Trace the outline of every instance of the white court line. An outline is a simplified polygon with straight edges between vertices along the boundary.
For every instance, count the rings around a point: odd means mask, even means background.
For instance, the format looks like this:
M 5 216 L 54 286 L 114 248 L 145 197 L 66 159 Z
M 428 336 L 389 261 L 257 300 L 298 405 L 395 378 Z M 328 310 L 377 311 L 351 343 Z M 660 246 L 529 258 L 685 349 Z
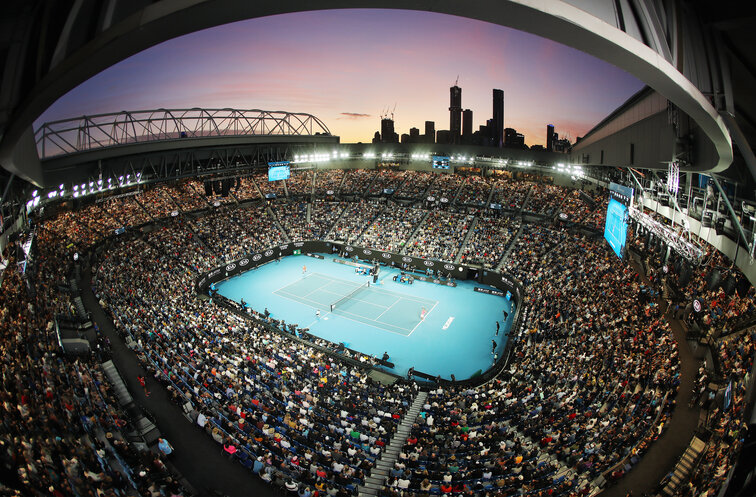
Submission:
M 400 296 L 404 299 L 421 303 L 429 304 L 436 301 L 425 299 L 421 297 L 416 297 L 399 292 L 396 292 L 379 288 L 375 288 L 371 286 L 370 288 L 376 291 L 385 293 L 390 294 L 393 296 Z
M 426 313 L 425 318 L 433 311 L 438 304 L 438 301 L 436 301 L 432 308 Z M 415 326 L 410 333 L 410 336 L 415 330 L 415 329 L 426 319 L 421 319 Z
M 397 329 L 411 332 L 410 330 L 384 322 L 380 322 L 366 317 L 365 316 L 340 309 L 341 313 L 340 314 L 332 313 L 350 320 L 378 328 L 384 331 L 399 334 L 403 336 L 409 336 L 409 334 L 398 332 L 385 327 L 392 327 Z M 307 299 L 289 292 L 278 290 L 276 294 L 293 301 L 318 309 L 323 307 L 321 304 L 313 305 L 311 299 Z M 383 326 L 377 326 L 366 323 L 362 320 L 372 321 Z M 342 314 L 350 314 L 361 319 L 352 318 Z M 327 314 L 332 314 L 331 311 L 327 311 L 321 318 L 321 321 Z M 317 319 L 307 327 L 309 328 L 318 321 Z
M 341 309 L 336 309 L 341 311 L 341 313 L 346 314 L 350 314 L 358 317 L 362 319 L 379 323 L 384 326 L 392 327 L 400 330 L 409 331 L 409 334 L 401 333 L 387 329 L 381 326 L 369 325 L 371 324 L 363 322 L 358 319 L 351 318 L 347 316 L 341 316 L 348 319 L 381 329 L 390 332 L 399 334 L 403 336 L 409 336 L 412 331 L 405 328 L 387 323 L 381 321 L 377 321 L 366 317 L 362 315 L 345 311 Z M 340 315 L 342 314 L 334 312 L 334 315 Z
M 378 319 L 396 304 L 402 300 L 401 296 L 399 299 L 398 299 L 394 302 L 388 307 L 379 315 L 376 317 L 376 321 Z
M 297 281 L 284 286 L 272 292 L 293 301 L 301 303 L 317 309 L 323 309 L 327 311 L 320 319 L 331 313 L 329 304 L 323 304 L 307 297 L 312 293 L 318 290 L 322 292 L 331 294 L 341 298 L 347 295 L 333 292 L 324 288 L 333 283 L 345 283 L 355 288 L 362 286 L 362 284 L 330 277 L 319 273 L 312 273 Z M 341 313 L 333 315 L 349 314 L 361 319 L 351 318 L 347 316 L 342 316 L 348 319 L 370 325 L 361 320 L 371 321 L 383 326 L 371 326 L 404 336 L 410 336 L 422 321 L 418 322 L 412 330 L 377 320 L 389 309 L 402 300 L 405 300 L 428 304 L 433 303 L 431 311 L 438 305 L 438 301 L 432 301 L 428 299 L 414 298 L 405 294 L 375 288 L 371 286 L 365 289 L 372 290 L 393 296 L 398 299 L 387 307 L 376 303 L 354 298 L 350 300 L 381 308 L 386 307 L 381 314 L 374 319 L 338 308 Z M 311 276 L 316 275 L 328 281 L 326 283 L 302 296 L 296 294 L 283 289 Z M 408 331 L 408 334 L 397 332 L 384 327 L 392 327 L 399 330 Z M 318 321 L 317 318 L 308 328 Z
M 384 308 L 385 306 L 368 301 L 363 300 L 355 298 L 352 297 L 352 298 L 347 299 L 350 301 L 361 302 L 375 307 Z M 341 298 L 347 296 L 345 295 L 341 295 L 334 292 L 331 292 L 327 290 L 323 290 L 323 292 L 328 293 L 339 296 Z
M 437 301 L 432 300 L 414 296 L 381 288 L 376 288 L 373 284 L 369 288 L 374 291 L 390 295 L 394 297 L 398 296 L 404 299 L 420 303 L 429 305 Z M 362 285 L 362 284 L 347 280 L 344 280 L 317 273 L 325 278 L 331 279 L 335 283 L 345 283 L 351 285 L 355 288 Z M 393 276 L 387 275 L 386 278 L 390 278 Z
M 322 304 L 316 301 L 288 292 L 281 290 L 277 290 L 275 294 L 283 297 L 309 306 L 318 309 L 322 308 L 326 309 L 329 307 L 328 304 Z

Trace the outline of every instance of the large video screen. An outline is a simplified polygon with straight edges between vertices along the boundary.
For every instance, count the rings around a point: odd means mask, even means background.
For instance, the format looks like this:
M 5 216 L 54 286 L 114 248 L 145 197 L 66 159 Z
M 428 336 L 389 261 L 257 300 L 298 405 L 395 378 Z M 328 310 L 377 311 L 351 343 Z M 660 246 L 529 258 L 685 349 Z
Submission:
M 633 189 L 612 183 L 610 185 L 610 198 L 607 210 L 604 236 L 615 253 L 618 257 L 623 258 L 625 254 L 629 214 L 628 209 L 632 199 Z
M 268 181 L 275 181 L 288 179 L 290 176 L 290 163 L 287 161 L 282 161 L 280 162 L 269 162 L 268 177 Z
M 432 158 L 432 167 L 439 169 L 450 169 L 450 156 L 437 156 L 433 155 Z

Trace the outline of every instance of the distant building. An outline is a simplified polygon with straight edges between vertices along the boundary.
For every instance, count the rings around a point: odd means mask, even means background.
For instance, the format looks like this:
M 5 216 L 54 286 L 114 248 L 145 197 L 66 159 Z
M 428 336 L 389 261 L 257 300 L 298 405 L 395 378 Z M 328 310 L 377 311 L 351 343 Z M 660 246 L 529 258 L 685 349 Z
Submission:
M 449 132 L 452 139 L 451 143 L 459 143 L 461 134 L 461 114 L 462 110 L 461 103 L 461 88 L 456 85 L 450 88 L 450 104 L 449 108 L 450 114 L 450 125 Z
M 553 150 L 556 152 L 566 153 L 570 151 L 572 145 L 568 139 L 555 139 L 553 144 L 554 148 Z
M 372 140 L 372 143 L 377 144 L 377 143 L 381 143 L 381 135 L 379 131 L 376 131 Z
M 393 119 L 387 118 L 383 118 L 381 121 L 381 142 L 386 143 L 398 143 L 398 136 L 394 130 L 394 123 Z
M 523 148 L 525 144 L 524 139 L 524 135 L 518 132 L 512 128 L 505 128 L 504 133 L 504 146 L 512 148 Z
M 548 126 L 547 124 L 546 141 L 546 150 L 551 151 L 553 151 L 554 131 L 554 126 L 553 124 L 549 124 Z
M 502 147 L 504 142 L 503 134 L 504 126 L 504 94 L 502 89 L 493 89 L 493 113 L 491 134 L 492 140 L 491 145 L 495 147 Z
M 411 127 L 409 131 L 409 135 L 410 143 L 420 143 L 420 138 L 419 129 L 415 127 Z
M 410 136 L 409 134 L 405 133 L 404 132 L 401 136 L 401 142 L 402 144 L 406 144 L 411 143 Z
M 465 142 L 469 142 L 472 136 L 473 116 L 473 111 L 470 109 L 466 109 L 463 111 L 462 126 L 462 135 L 465 139 Z
M 449 130 L 438 130 L 436 134 L 436 143 L 439 144 L 448 144 L 452 143 L 451 140 L 451 134 Z
M 424 139 L 425 143 L 435 144 L 435 125 L 434 121 L 425 121 L 425 132 Z

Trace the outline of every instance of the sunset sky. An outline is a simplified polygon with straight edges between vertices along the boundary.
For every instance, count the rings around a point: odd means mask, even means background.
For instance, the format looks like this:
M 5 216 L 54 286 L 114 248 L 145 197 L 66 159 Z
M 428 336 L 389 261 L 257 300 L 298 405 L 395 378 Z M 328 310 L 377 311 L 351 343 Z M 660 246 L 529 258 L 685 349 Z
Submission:
M 89 114 L 159 108 L 213 107 L 308 112 L 320 118 L 345 143 L 370 141 L 380 126 L 381 112 L 394 109 L 395 127 L 400 135 L 414 126 L 422 130 L 426 120 L 435 121 L 437 130 L 449 128 L 449 89 L 458 77 L 462 91 L 462 107 L 473 109 L 474 130 L 492 116 L 492 88 L 502 88 L 505 94 L 504 125 L 525 134 L 526 145 L 545 144 L 545 125 L 552 122 L 560 136 L 581 136 L 643 86 L 640 81 L 621 70 L 591 56 L 543 38 L 485 22 L 426 12 L 387 10 L 332 10 L 281 15 L 239 22 L 201 31 L 159 44 L 113 66 L 63 96 L 36 121 L 35 128 L 44 122 Z

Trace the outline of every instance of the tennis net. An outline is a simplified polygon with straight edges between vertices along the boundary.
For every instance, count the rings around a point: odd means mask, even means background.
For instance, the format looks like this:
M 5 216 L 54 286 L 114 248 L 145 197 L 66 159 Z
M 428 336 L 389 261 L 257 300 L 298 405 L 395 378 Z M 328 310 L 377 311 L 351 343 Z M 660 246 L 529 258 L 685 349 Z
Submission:
M 364 284 L 360 286 L 348 294 L 342 297 L 338 300 L 330 305 L 330 310 L 333 311 L 338 306 L 342 304 L 348 300 L 352 298 L 358 293 L 370 286 L 370 282 L 369 281 Z

